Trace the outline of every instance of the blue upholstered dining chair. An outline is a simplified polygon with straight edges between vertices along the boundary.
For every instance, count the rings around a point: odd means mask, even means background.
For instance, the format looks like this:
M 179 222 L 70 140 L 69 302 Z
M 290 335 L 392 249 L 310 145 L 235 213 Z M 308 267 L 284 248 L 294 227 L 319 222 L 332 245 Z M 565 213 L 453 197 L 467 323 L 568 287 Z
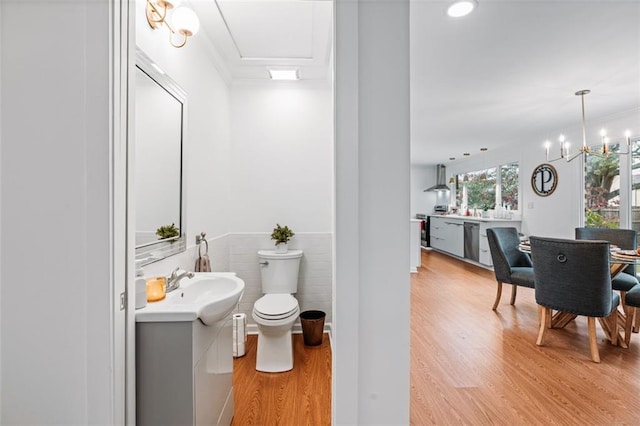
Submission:
M 603 241 L 569 240 L 537 237 L 531 236 L 530 240 L 535 279 L 535 301 L 543 308 L 539 332 L 536 344 L 541 347 L 544 343 L 544 338 L 551 322 L 553 309 L 568 314 L 587 316 L 589 338 L 592 361 L 600 363 L 595 327 L 595 318 L 606 318 L 606 329 L 612 330 L 611 341 L 616 345 L 617 327 L 617 307 L 619 303 L 619 296 L 612 291 L 609 261 L 609 242 Z
M 528 255 L 518 250 L 519 238 L 517 229 L 512 227 L 487 228 L 487 236 L 497 283 L 497 293 L 492 310 L 496 310 L 501 298 L 503 283 L 511 284 L 512 288 L 510 304 L 514 306 L 517 293 L 517 286 L 522 286 L 530 288 L 534 288 L 534 274 L 531 260 Z
M 583 240 L 603 240 L 618 246 L 622 249 L 628 250 L 637 248 L 637 233 L 635 230 L 623 229 L 591 228 L 584 227 L 575 229 L 575 238 Z M 615 276 L 612 280 L 612 286 L 614 290 L 620 291 L 621 301 L 624 306 L 625 302 L 625 293 L 640 283 L 636 277 L 636 265 L 630 265 L 625 268 L 623 272 Z

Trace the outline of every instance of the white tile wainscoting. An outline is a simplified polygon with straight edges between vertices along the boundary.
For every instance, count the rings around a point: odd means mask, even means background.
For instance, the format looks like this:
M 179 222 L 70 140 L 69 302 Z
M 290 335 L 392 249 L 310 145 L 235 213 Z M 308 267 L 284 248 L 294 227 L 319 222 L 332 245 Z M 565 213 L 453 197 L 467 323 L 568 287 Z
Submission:
M 178 267 L 185 270 L 194 271 L 196 260 L 198 256 L 198 245 L 188 246 L 195 240 L 195 235 L 188 238 L 186 251 L 147 265 L 143 267 L 145 278 L 170 274 L 172 270 Z M 209 246 L 208 254 L 210 258 L 212 271 L 216 271 L 220 272 L 229 271 L 229 247 L 230 235 L 226 234 L 221 236 L 207 239 Z M 205 249 L 203 246 L 202 250 L 204 254 Z
M 289 249 L 299 249 L 305 251 L 301 260 L 298 287 L 298 291 L 295 296 L 299 303 L 301 312 L 308 310 L 320 310 L 326 313 L 325 324 L 325 330 L 329 331 L 332 318 L 332 233 L 296 233 L 289 243 Z M 257 333 L 257 328 L 251 314 L 255 301 L 262 296 L 259 260 L 257 254 L 258 250 L 271 250 L 275 248 L 269 233 L 235 233 L 229 235 L 229 270 L 237 273 L 239 277 L 243 279 L 246 285 L 244 294 L 240 302 L 238 311 L 246 314 L 249 333 Z M 294 326 L 294 332 L 300 331 L 299 319 Z
M 257 333 L 257 327 L 251 315 L 255 301 L 262 296 L 259 260 L 257 254 L 258 250 L 271 250 L 275 248 L 269 233 L 231 233 L 206 240 L 209 244 L 209 255 L 213 271 L 234 271 L 245 283 L 245 291 L 236 311 L 247 315 L 248 333 Z M 332 233 L 296 233 L 289 243 L 289 249 L 300 249 L 304 251 L 300 266 L 298 290 L 295 296 L 299 303 L 301 312 L 308 310 L 320 310 L 326 313 L 325 324 L 325 331 L 331 331 L 332 312 Z M 177 267 L 193 271 L 198 252 L 198 246 L 191 246 L 184 252 L 144 267 L 145 277 L 167 274 Z M 293 332 L 301 332 L 299 319 L 294 325 Z

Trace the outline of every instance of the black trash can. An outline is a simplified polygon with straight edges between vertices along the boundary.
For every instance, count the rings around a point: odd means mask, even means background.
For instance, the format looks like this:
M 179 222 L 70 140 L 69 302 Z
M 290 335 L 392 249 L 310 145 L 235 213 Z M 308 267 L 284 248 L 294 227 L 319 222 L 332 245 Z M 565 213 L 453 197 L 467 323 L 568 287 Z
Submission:
M 303 334 L 304 344 L 307 346 L 317 346 L 322 344 L 323 336 L 324 322 L 326 314 L 322 311 L 312 310 L 301 312 L 300 316 Z

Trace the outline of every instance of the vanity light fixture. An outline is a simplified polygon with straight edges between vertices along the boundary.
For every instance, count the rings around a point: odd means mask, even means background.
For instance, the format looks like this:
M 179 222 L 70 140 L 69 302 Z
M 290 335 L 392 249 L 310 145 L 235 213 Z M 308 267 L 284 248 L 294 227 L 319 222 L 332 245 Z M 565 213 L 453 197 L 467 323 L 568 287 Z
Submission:
M 166 25 L 170 32 L 169 37 L 170 44 L 176 48 L 180 48 L 184 46 L 189 38 L 197 33 L 199 29 L 199 20 L 194 11 L 187 7 L 183 6 L 179 6 L 182 0 L 154 0 L 156 1 L 147 0 L 146 5 L 146 12 L 147 20 L 152 29 L 158 29 L 162 24 Z M 179 43 L 173 39 L 176 34 L 182 36 L 182 40 L 178 37 Z
M 299 80 L 299 70 L 296 68 L 283 69 L 285 68 L 278 69 L 268 68 L 269 73 L 271 80 L 292 81 Z
M 463 17 L 469 14 L 476 8 L 478 4 L 476 0 L 457 0 L 450 5 L 447 10 L 448 16 L 455 18 Z
M 556 158 L 550 159 L 550 152 L 551 142 L 547 140 L 544 144 L 547 162 L 551 162 L 563 159 L 569 162 L 584 154 L 588 154 L 606 157 L 611 154 L 620 155 L 627 155 L 631 152 L 630 145 L 630 130 L 625 132 L 626 151 L 610 152 L 609 147 L 610 140 L 607 136 L 607 132 L 604 128 L 600 130 L 601 149 L 593 149 L 587 145 L 586 136 L 585 110 L 584 101 L 584 96 L 590 93 L 590 90 L 585 89 L 576 92 L 575 95 L 581 97 L 582 115 L 582 145 L 576 153 L 570 155 L 570 145 L 565 136 L 561 134 L 558 139 L 560 143 L 560 155 Z

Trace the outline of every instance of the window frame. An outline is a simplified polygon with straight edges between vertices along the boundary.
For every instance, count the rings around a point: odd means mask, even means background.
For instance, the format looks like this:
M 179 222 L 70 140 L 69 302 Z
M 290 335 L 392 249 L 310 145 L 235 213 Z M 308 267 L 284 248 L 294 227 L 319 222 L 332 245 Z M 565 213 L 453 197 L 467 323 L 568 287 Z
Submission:
M 496 169 L 495 193 L 493 210 L 502 203 L 502 167 L 514 164 L 516 164 L 518 169 L 518 178 L 516 202 L 518 208 L 511 211 L 518 213 L 521 209 L 522 179 L 520 161 L 515 161 L 509 161 L 501 162 L 496 165 L 492 165 L 481 169 L 467 170 L 458 173 L 454 175 L 455 183 L 455 192 L 452 196 L 452 198 L 455 202 L 456 207 L 461 208 L 465 199 L 464 194 L 467 191 L 467 195 L 466 199 L 468 200 L 468 190 L 466 182 L 464 182 L 464 176 L 470 174 L 480 174 L 485 173 L 492 169 Z M 472 206 L 467 206 L 467 208 L 474 207 Z

